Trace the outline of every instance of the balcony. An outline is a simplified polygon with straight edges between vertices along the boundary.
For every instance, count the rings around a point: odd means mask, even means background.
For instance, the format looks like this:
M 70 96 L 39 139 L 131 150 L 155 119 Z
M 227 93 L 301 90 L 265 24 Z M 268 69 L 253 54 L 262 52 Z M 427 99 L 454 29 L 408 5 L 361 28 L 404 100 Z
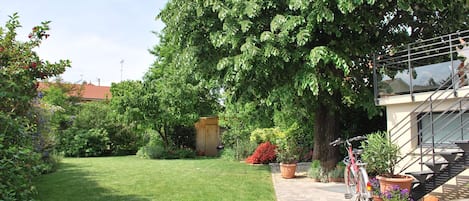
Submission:
M 459 32 L 424 40 L 420 40 L 401 47 L 390 47 L 384 54 L 375 56 L 373 63 L 375 103 L 380 106 L 380 100 L 386 97 L 399 96 L 405 95 L 410 96 L 412 101 L 414 101 L 414 95 L 418 93 L 440 90 L 441 89 L 452 89 L 453 91 L 466 86 L 469 79 L 469 66 L 464 66 L 465 56 L 469 54 L 469 30 Z

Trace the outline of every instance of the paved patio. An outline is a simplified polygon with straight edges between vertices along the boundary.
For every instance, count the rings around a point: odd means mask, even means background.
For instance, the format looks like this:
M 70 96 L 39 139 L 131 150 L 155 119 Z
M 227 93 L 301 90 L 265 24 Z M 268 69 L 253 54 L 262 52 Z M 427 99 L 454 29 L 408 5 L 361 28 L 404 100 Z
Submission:
M 277 201 L 349 201 L 344 198 L 345 187 L 343 183 L 324 183 L 314 182 L 311 178 L 307 177 L 307 173 L 311 163 L 299 163 L 297 169 L 296 174 L 296 178 L 290 179 L 283 179 L 280 174 L 279 167 L 278 163 L 271 163 L 272 176 L 273 180 L 274 187 L 277 199 Z

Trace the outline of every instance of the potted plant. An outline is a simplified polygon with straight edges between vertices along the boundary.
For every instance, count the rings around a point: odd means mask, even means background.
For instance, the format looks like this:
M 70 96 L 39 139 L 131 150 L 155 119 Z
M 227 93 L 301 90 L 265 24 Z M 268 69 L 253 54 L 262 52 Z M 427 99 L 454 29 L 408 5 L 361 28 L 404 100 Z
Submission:
M 311 164 L 311 166 L 308 172 L 309 177 L 310 177 L 316 182 L 321 182 L 321 181 L 323 177 L 323 171 L 320 165 L 320 161 L 318 160 L 313 160 Z
M 328 178 L 329 182 L 342 182 L 344 181 L 344 177 L 345 165 L 341 162 L 339 162 L 334 169 L 328 172 Z
M 285 136 L 287 137 L 277 139 L 277 148 L 276 153 L 278 162 L 280 162 L 280 169 L 282 177 L 287 179 L 296 177 L 295 176 L 295 175 L 298 159 L 298 151 L 297 147 L 296 142 L 295 140 L 288 136 Z
M 402 189 L 406 189 L 410 191 L 413 178 L 411 176 L 394 174 L 395 167 L 398 161 L 400 156 L 399 151 L 399 147 L 390 141 L 386 132 L 376 132 L 367 135 L 367 140 L 362 142 L 362 147 L 364 150 L 363 154 L 361 155 L 362 159 L 367 165 L 367 171 L 371 174 L 375 174 L 380 184 L 380 190 L 382 194 L 387 191 L 391 191 L 396 184 Z

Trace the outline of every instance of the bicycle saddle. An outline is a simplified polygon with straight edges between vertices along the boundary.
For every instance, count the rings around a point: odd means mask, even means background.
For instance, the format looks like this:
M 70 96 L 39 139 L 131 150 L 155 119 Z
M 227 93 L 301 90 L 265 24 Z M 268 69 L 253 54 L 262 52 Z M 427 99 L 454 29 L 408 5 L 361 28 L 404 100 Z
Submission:
M 361 155 L 363 153 L 363 149 L 353 149 L 352 152 L 356 155 Z

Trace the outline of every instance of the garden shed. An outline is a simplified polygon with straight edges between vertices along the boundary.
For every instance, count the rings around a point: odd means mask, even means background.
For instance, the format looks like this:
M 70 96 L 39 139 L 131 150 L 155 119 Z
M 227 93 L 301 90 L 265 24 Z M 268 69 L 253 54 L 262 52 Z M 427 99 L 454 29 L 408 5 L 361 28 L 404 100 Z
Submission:
M 218 123 L 218 117 L 201 117 L 195 125 L 196 131 L 196 148 L 198 155 L 213 156 L 217 156 L 218 152 L 217 146 L 221 144 L 220 139 L 220 131 Z

